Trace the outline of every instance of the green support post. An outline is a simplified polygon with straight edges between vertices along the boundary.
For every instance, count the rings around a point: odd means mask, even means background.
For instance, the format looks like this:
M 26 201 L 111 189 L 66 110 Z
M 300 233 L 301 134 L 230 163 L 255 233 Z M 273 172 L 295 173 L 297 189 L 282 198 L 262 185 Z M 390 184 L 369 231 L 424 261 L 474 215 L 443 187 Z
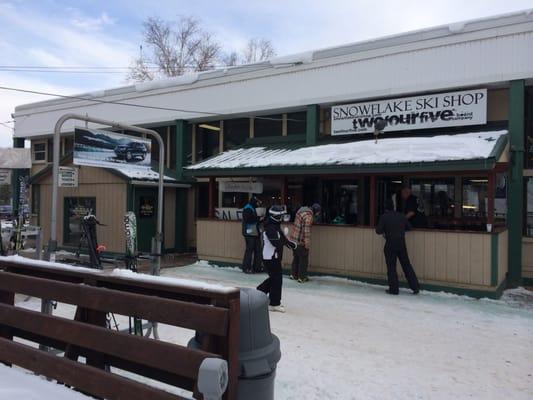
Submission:
M 508 236 L 508 287 L 515 287 L 522 284 L 522 241 L 524 208 L 523 197 L 524 138 L 525 132 L 525 84 L 524 80 L 518 80 L 510 82 L 509 96 L 509 123 L 510 163 L 508 186 L 508 210 L 507 214 Z
M 318 140 L 319 135 L 320 117 L 320 107 L 317 105 L 307 105 L 306 122 L 307 122 L 306 129 L 306 145 L 311 146 L 316 145 Z
M 187 190 L 178 188 L 176 190 L 175 219 L 175 248 L 177 252 L 186 252 L 186 234 L 187 200 Z M 176 163 L 175 167 L 176 171 L 176 179 L 182 182 L 184 178 L 183 169 L 187 164 L 187 153 L 190 141 L 189 126 L 188 122 L 184 120 L 176 120 Z

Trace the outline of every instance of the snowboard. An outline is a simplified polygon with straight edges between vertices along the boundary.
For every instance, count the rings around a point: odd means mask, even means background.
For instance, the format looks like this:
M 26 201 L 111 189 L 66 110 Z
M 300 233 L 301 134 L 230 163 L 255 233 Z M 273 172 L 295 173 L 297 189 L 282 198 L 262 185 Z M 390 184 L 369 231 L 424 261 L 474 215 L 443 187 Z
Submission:
M 129 210 L 124 216 L 124 230 L 126 243 L 125 250 L 125 260 L 126 268 L 134 272 L 137 272 L 137 222 L 135 213 Z M 133 334 L 141 336 L 143 335 L 142 328 L 142 319 L 135 317 L 129 317 L 129 328 L 130 334 Z

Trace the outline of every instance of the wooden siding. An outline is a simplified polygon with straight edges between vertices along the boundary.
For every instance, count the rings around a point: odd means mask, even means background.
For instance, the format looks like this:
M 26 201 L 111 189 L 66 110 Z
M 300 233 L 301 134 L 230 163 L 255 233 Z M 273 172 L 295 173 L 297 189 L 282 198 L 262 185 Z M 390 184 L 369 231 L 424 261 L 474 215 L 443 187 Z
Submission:
M 428 231 L 412 231 L 407 236 L 407 244 L 412 264 L 422 282 L 464 286 L 487 287 L 491 285 L 491 235 L 483 233 Z M 312 231 L 310 263 L 310 272 L 327 273 L 353 277 L 386 278 L 386 268 L 383 252 L 384 239 L 371 229 L 363 227 L 329 226 L 313 226 Z M 240 264 L 244 250 L 244 243 L 241 233 L 241 223 L 233 221 L 221 221 L 197 220 L 197 251 L 200 259 L 232 262 Z M 506 269 L 506 232 L 499 237 L 500 246 L 499 281 L 503 279 Z M 292 257 L 291 252 L 287 250 L 284 254 L 284 265 L 289 267 Z
M 533 279 L 533 238 L 523 238 L 522 245 L 522 276 L 525 278 Z
M 96 197 L 96 214 L 99 221 L 109 226 L 97 226 L 98 241 L 106 246 L 107 250 L 111 252 L 123 252 L 125 240 L 123 230 L 115 228 L 123 226 L 123 216 L 126 211 L 127 187 L 126 181 L 102 168 L 80 167 L 79 176 L 80 185 L 76 188 L 59 188 L 58 196 L 59 204 L 57 216 L 57 237 L 59 246 L 63 246 L 63 220 L 64 216 L 63 207 L 65 197 Z M 40 182 L 41 187 L 39 215 L 44 237 L 44 243 L 48 242 L 50 233 L 51 203 L 52 181 L 50 174 Z
M 164 219 L 163 223 L 164 227 L 164 249 L 171 249 L 175 248 L 175 226 L 176 192 L 176 188 L 164 188 Z

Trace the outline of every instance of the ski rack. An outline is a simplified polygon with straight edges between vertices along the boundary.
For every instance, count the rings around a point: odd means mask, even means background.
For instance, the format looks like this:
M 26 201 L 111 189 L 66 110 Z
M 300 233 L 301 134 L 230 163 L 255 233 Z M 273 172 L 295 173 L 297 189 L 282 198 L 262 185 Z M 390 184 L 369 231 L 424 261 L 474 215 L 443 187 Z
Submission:
M 114 368 L 137 374 L 150 379 L 193 392 L 195 397 L 236 400 L 239 371 L 240 295 L 239 289 L 216 290 L 144 278 L 133 279 L 110 275 L 103 271 L 80 271 L 55 264 L 37 263 L 31 260 L 15 261 L 0 257 L 0 362 L 17 365 L 100 398 L 115 400 L 127 398 L 133 400 L 169 400 L 186 399 L 149 385 L 148 380 L 134 381 L 113 372 Z M 110 312 L 123 315 L 136 315 L 145 319 L 202 333 L 201 349 L 196 350 L 182 345 L 126 334 L 107 328 L 106 314 Z M 28 310 L 15 304 L 15 293 L 77 306 L 75 320 Z M 204 378 L 212 383 L 209 387 L 224 387 L 218 394 L 199 392 L 200 382 Z M 207 358 L 219 364 L 217 379 L 208 379 L 213 376 L 213 370 L 206 372 L 204 362 Z M 14 339 L 21 338 L 37 344 L 43 349 L 56 351 L 43 351 Z M 228 374 L 221 374 L 225 366 Z M 81 356 L 85 358 L 85 363 L 80 361 Z

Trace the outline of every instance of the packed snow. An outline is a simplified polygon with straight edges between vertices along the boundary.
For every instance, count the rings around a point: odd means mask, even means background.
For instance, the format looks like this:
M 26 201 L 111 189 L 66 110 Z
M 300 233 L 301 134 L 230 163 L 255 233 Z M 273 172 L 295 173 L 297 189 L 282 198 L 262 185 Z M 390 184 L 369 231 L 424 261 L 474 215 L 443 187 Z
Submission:
M 41 377 L 36 376 L 31 373 L 15 368 L 10 368 L 4 365 L 0 364 L 0 399 L 5 400 L 85 400 L 89 400 L 90 398 L 61 385 L 48 381 Z
M 403 289 L 399 297 L 384 294 L 385 287 L 330 277 L 313 277 L 310 282 L 301 285 L 284 277 L 283 300 L 287 313 L 270 313 L 271 330 L 280 338 L 282 357 L 277 368 L 275 398 L 281 400 L 342 400 L 346 399 L 369 400 L 455 399 L 504 398 L 518 400 L 533 399 L 533 293 L 524 289 L 507 290 L 501 300 L 477 299 L 449 294 L 423 291 L 416 297 Z M 162 270 L 165 278 L 191 279 L 207 284 L 243 287 L 255 287 L 265 278 L 266 274 L 246 275 L 236 268 L 222 268 L 211 266 L 205 261 L 189 266 Z M 177 329 L 161 324 L 158 330 L 162 340 L 185 344 L 194 334 L 189 330 Z M 0 373 L 0 387 L 15 390 L 20 386 L 17 381 Z M 60 304 L 55 314 L 73 318 L 74 307 Z M 16 300 L 25 307 L 39 310 L 40 304 L 36 298 L 25 302 L 21 296 Z M 43 400 L 61 398 L 40 396 Z M 121 326 L 128 323 L 118 319 Z
M 489 157 L 498 139 L 502 136 L 508 134 L 506 130 L 497 131 L 481 132 L 452 135 L 442 135 L 431 137 L 415 137 L 386 139 L 382 138 L 377 141 L 368 140 L 337 144 L 333 144 L 305 147 L 293 150 L 285 149 L 271 149 L 264 147 L 255 147 L 230 150 L 210 159 L 186 168 L 192 170 L 215 168 L 223 169 L 250 167 L 327 165 L 355 165 L 427 162 L 484 159 Z

